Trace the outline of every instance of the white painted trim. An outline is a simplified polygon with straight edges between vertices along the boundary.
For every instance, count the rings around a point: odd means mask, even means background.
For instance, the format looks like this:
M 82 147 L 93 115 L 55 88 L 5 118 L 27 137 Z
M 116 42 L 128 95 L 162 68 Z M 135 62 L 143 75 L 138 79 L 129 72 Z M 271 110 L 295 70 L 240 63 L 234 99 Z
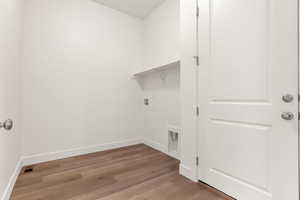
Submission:
M 144 143 L 142 139 L 134 139 L 132 140 L 128 140 L 110 143 L 91 146 L 72 149 L 54 152 L 45 153 L 27 156 L 23 156 L 22 158 L 22 162 L 23 166 L 35 164 L 39 163 L 44 162 L 61 159 L 70 157 L 75 156 L 102 151 L 114 149 L 132 145 Z
M 180 175 L 181 175 L 195 182 L 197 182 L 198 181 L 194 174 L 192 169 L 182 164 L 180 164 L 179 169 L 179 171 Z
M 1 200 L 9 200 L 14 186 L 21 171 L 22 167 L 22 162 L 21 158 L 18 162 L 12 175 L 10 178 L 6 188 L 4 191 L 3 196 L 2 195 Z
M 168 148 L 164 145 L 160 143 L 150 140 L 146 139 L 145 138 L 143 144 L 144 142 L 144 144 L 153 148 L 163 153 L 167 154 L 168 152 Z
M 23 156 L 22 159 L 22 165 L 24 166 L 29 165 L 55 160 L 62 159 L 74 156 L 97 152 L 102 151 L 114 149 L 137 144 L 142 144 L 142 143 L 151 147 L 159 151 L 177 159 L 179 159 L 177 155 L 174 155 L 168 152 L 168 148 L 164 145 L 150 140 L 144 139 L 136 139 L 132 140 L 128 140 L 110 143 L 91 146 L 60 151 L 38 154 L 27 156 Z
M 144 139 L 134 139 L 132 140 L 128 140 L 110 143 L 97 145 L 86 147 L 76 148 L 72 149 L 53 152 L 38 154 L 31 155 L 27 156 L 22 156 L 22 166 L 30 165 L 54 160 L 62 159 L 74 156 L 82 155 L 86 154 L 91 153 L 108 150 L 124 147 L 137 144 L 142 144 L 142 143 L 151 147 L 159 151 L 177 159 L 179 159 L 177 155 L 169 154 L 167 146 L 164 145 L 150 140 Z
M 11 194 L 14 186 L 18 177 L 23 166 L 29 165 L 55 160 L 66 158 L 74 156 L 97 152 L 114 149 L 128 146 L 138 144 L 144 144 L 170 156 L 174 157 L 178 159 L 175 155 L 168 154 L 168 149 L 165 145 L 150 140 L 142 139 L 135 139 L 131 140 L 128 140 L 110 143 L 85 147 L 66 150 L 46 153 L 27 156 L 22 156 L 18 162 L 13 174 L 12 175 L 6 188 L 1 200 L 9 200 Z M 192 180 L 194 180 L 193 174 L 189 168 L 180 165 L 180 174 L 181 174 Z
M 144 144 L 153 148 L 172 157 L 176 159 L 180 160 L 179 156 L 168 152 L 168 147 L 162 144 L 151 140 L 145 139 L 144 140 L 143 144 L 144 142 Z

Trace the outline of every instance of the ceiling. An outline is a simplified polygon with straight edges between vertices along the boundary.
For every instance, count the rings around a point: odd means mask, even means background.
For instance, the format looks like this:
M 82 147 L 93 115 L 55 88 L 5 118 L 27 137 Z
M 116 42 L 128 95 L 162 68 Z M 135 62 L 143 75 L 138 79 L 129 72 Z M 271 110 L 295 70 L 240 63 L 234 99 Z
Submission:
M 166 0 L 94 0 L 106 6 L 120 11 L 135 17 L 142 18 L 142 19 L 146 17 L 149 13 L 163 2 Z

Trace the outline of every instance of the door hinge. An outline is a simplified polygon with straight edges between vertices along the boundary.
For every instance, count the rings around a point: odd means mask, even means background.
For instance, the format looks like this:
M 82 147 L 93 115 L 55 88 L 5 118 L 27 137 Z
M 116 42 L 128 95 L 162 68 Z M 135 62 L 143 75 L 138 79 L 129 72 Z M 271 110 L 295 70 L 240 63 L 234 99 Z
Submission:
M 196 110 L 196 116 L 199 116 L 199 107 L 197 105 Z
M 199 56 L 194 56 L 195 62 L 196 60 L 196 65 L 199 66 L 200 64 Z
M 199 166 L 199 157 L 197 155 L 196 160 L 196 166 Z
M 298 94 L 298 102 L 300 102 L 300 94 Z
M 199 7 L 197 7 L 196 12 L 196 16 L 199 17 L 200 13 Z

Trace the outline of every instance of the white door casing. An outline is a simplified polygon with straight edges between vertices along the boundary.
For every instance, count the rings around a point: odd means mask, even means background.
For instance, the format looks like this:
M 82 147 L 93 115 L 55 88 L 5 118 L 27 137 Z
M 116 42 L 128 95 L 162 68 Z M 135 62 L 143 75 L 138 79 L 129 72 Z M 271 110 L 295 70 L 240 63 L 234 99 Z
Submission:
M 199 171 L 199 179 L 220 190 L 240 200 L 299 200 L 298 185 L 298 103 L 297 99 L 298 91 L 298 0 L 198 0 L 199 6 L 199 54 L 200 58 L 199 77 L 199 105 L 200 109 L 199 124 L 199 154 L 200 158 Z M 280 115 L 284 112 L 291 112 L 295 116 L 293 120 L 283 120 Z M 294 101 L 287 103 L 283 102 L 281 97 L 285 94 L 290 94 L 294 96 Z

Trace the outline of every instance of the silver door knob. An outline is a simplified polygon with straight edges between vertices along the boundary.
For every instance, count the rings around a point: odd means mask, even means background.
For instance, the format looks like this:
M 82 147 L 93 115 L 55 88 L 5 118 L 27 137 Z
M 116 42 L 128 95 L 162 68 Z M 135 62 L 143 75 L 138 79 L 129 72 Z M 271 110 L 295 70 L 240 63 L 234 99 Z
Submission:
M 2 123 L 0 121 L 0 128 L 4 128 L 4 129 L 9 131 L 10 130 L 13 128 L 13 121 L 10 119 L 6 120 L 6 121 Z
M 286 94 L 282 96 L 282 99 L 285 103 L 289 103 L 293 101 L 294 99 L 293 95 L 290 94 Z
M 294 114 L 290 112 L 285 112 L 283 113 L 282 113 L 281 117 L 283 118 L 281 119 L 288 120 L 292 120 L 294 118 Z

